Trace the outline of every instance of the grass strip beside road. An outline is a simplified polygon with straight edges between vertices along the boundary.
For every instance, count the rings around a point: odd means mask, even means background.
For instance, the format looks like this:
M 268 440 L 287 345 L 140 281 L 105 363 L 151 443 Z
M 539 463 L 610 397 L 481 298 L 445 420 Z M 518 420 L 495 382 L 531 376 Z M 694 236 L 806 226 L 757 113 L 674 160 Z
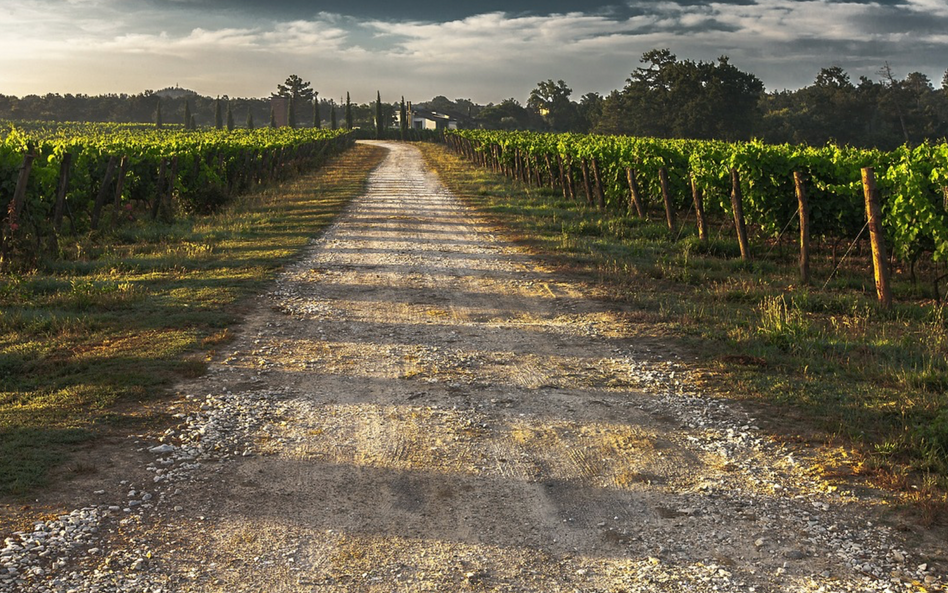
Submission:
M 452 191 L 511 231 L 516 239 L 564 270 L 587 280 L 622 307 L 629 307 L 644 330 L 662 335 L 696 357 L 707 392 L 738 399 L 758 408 L 756 414 L 778 439 L 818 442 L 825 452 L 819 468 L 825 475 L 864 479 L 927 501 L 943 500 L 948 486 L 948 306 L 911 298 L 912 285 L 905 275 L 896 275 L 896 290 L 903 298 L 890 312 L 876 307 L 867 257 L 849 259 L 826 291 L 798 285 L 794 246 L 756 244 L 757 254 L 773 249 L 769 257 L 742 263 L 736 241 L 725 235 L 703 244 L 687 227 L 679 238 L 670 236 L 657 204 L 650 220 L 599 210 L 563 198 L 558 191 L 528 187 L 467 163 L 441 146 L 423 146 L 426 158 Z M 828 278 L 834 264 L 826 249 L 811 261 L 814 278 Z M 722 221 L 719 233 L 730 233 Z
M 149 405 L 167 396 L 174 381 L 203 374 L 207 363 L 229 339 L 231 326 L 240 319 L 244 299 L 263 290 L 286 262 L 297 256 L 320 230 L 327 226 L 347 203 L 362 192 L 369 173 L 380 161 L 385 149 L 358 144 L 317 170 L 285 183 L 242 196 L 218 215 L 176 221 L 166 225 L 132 222 L 103 237 L 85 237 L 63 248 L 73 257 L 43 265 L 36 271 L 0 276 L 0 495 L 24 496 L 47 483 L 52 469 L 68 463 L 70 448 L 111 431 L 133 432 L 162 422 L 160 407 Z

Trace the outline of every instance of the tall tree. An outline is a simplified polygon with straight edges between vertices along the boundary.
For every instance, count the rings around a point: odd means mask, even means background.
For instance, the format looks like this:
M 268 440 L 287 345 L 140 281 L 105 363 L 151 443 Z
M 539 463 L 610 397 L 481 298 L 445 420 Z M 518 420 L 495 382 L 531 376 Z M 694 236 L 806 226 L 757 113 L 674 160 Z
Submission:
M 269 124 L 270 129 L 271 128 L 277 128 L 276 116 L 274 108 L 271 103 L 270 111 Z
M 400 133 L 400 138 L 403 142 L 406 139 L 408 127 L 406 103 L 403 95 L 401 99 L 399 115 Z
M 602 115 L 603 109 L 603 98 L 599 93 L 591 92 L 584 95 L 581 99 L 577 109 L 579 122 L 578 121 L 579 132 L 586 133 L 590 132 L 598 123 Z
M 482 124 L 491 129 L 516 130 L 524 130 L 531 129 L 532 118 L 531 113 L 514 98 L 509 98 L 496 105 L 492 104 L 484 108 L 479 114 L 478 119 Z
M 377 91 L 376 110 L 375 118 L 376 128 L 376 135 L 377 139 L 381 140 L 383 136 L 385 124 L 384 126 L 382 106 L 380 95 L 380 91 Z
M 251 110 L 248 110 L 248 112 L 246 122 L 246 128 L 250 130 L 252 130 L 255 128 L 252 108 Z
M 320 129 L 321 127 L 320 106 L 318 96 L 318 92 L 314 92 L 313 99 L 313 128 Z
M 294 98 L 290 97 L 288 104 L 288 113 L 287 120 L 289 128 L 296 128 L 296 102 Z
M 296 74 L 291 74 L 283 84 L 277 84 L 278 90 L 272 95 L 283 97 L 300 102 L 303 101 L 312 102 L 315 92 L 311 87 L 311 83 L 303 80 Z
M 183 119 L 184 126 L 186 130 L 193 129 L 191 125 L 192 113 L 191 114 L 190 101 L 186 99 L 185 103 L 184 120 Z
M 223 129 L 224 124 L 220 98 L 219 96 L 215 101 L 215 129 Z
M 763 84 L 756 76 L 741 71 L 732 65 L 724 55 L 715 62 L 680 61 L 668 49 L 657 49 L 644 53 L 640 61 L 645 65 L 633 71 L 620 96 L 610 95 L 603 103 L 603 117 L 596 129 L 602 133 L 628 133 L 636 135 L 666 137 L 715 138 L 725 140 L 747 139 L 752 135 L 759 116 L 758 106 L 764 90 Z
M 228 131 L 232 131 L 236 128 L 230 101 L 228 101 L 226 113 L 226 127 Z
M 155 124 L 157 129 L 161 129 L 163 125 L 162 112 L 162 108 L 160 99 L 156 103 Z
M 349 93 L 347 92 L 346 96 L 345 107 L 345 124 L 347 130 L 351 130 L 353 126 L 353 116 Z
M 903 94 L 899 85 L 887 60 L 881 69 L 879 73 L 882 77 L 884 82 L 888 88 L 889 92 L 887 95 L 888 102 L 893 106 L 897 114 L 904 137 L 905 142 L 909 142 L 910 138 L 906 124 L 903 106 Z
M 570 101 L 571 90 L 562 79 L 556 82 L 549 80 L 540 83 L 532 92 L 526 105 L 541 117 L 552 131 L 559 132 L 576 131 L 578 121 L 576 105 Z
M 336 130 L 338 128 L 336 110 L 334 100 L 330 99 L 330 126 L 332 130 Z

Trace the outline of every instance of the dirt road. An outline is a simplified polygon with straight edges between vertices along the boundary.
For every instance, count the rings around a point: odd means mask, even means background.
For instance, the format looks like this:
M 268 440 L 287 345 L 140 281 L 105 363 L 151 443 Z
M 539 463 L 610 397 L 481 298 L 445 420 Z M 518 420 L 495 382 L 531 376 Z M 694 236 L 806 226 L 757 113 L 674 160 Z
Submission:
M 902 591 L 941 587 L 920 554 L 880 523 L 873 505 L 809 477 L 793 455 L 771 444 L 747 416 L 718 400 L 689 392 L 687 359 L 641 336 L 624 315 L 586 297 L 503 240 L 445 190 L 411 145 L 388 144 L 389 156 L 371 178 L 368 190 L 259 303 L 228 352 L 208 376 L 182 387 L 181 426 L 166 435 L 165 444 L 140 443 L 154 452 L 148 482 L 122 484 L 122 502 L 90 508 L 102 528 L 75 548 L 74 557 L 19 586 L 24 590 L 303 591 Z

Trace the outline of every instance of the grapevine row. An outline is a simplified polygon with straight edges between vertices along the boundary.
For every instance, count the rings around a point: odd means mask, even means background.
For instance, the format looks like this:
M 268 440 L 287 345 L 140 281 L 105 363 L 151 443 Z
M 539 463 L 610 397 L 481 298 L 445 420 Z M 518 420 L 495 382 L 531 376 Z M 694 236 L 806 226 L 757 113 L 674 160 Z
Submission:
M 0 251 L 5 261 L 16 253 L 32 258 L 42 251 L 56 252 L 58 239 L 65 234 L 79 234 L 98 230 L 105 219 L 113 226 L 134 216 L 169 219 L 177 212 L 212 213 L 229 198 L 255 185 L 285 177 L 348 147 L 352 138 L 342 131 L 304 129 L 210 130 L 195 131 L 142 129 L 134 126 L 91 124 L 75 124 L 53 128 L 36 128 L 26 132 L 11 127 L 0 140 Z
M 913 261 L 926 253 L 935 261 L 948 261 L 948 144 L 924 144 L 888 152 L 832 146 L 816 147 L 766 144 L 759 142 L 736 143 L 564 134 L 548 134 L 465 130 L 453 132 L 447 138 L 453 148 L 482 164 L 538 184 L 561 188 L 565 197 L 575 197 L 581 190 L 590 204 L 605 208 L 622 209 L 641 215 L 651 202 L 668 199 L 669 226 L 673 225 L 673 213 L 703 208 L 710 215 L 733 217 L 733 195 L 738 190 L 742 195 L 745 220 L 766 236 L 778 236 L 798 212 L 794 174 L 801 178 L 809 195 L 811 231 L 814 235 L 833 237 L 857 237 L 867 220 L 860 170 L 871 166 L 877 176 L 882 206 L 882 223 L 887 242 L 899 258 Z

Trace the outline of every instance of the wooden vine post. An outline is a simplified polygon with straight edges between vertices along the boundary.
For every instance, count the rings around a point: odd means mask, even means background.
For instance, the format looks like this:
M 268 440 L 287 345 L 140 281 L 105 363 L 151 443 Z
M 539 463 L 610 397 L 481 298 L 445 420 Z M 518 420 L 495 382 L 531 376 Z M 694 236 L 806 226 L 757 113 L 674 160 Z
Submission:
M 7 241 L 17 230 L 19 226 L 19 218 L 24 206 L 30 174 L 35 156 L 29 152 L 24 155 L 23 161 L 20 167 L 17 183 L 13 197 L 7 209 L 8 216 L 0 234 L 0 259 L 5 259 L 9 249 Z
M 65 200 L 68 189 L 71 165 L 73 157 L 72 153 L 65 153 L 60 164 L 60 173 L 53 213 L 53 227 L 54 233 L 50 240 L 51 246 L 55 247 L 57 244 L 56 234 L 60 233 L 65 206 Z
M 151 218 L 153 220 L 157 219 L 164 192 L 164 186 L 168 164 L 167 158 L 161 158 L 158 176 L 158 180 L 156 186 L 156 192 L 152 206 Z
M 696 215 L 699 238 L 701 242 L 707 242 L 708 238 L 708 228 L 703 205 L 703 195 L 701 191 L 697 186 L 695 182 L 694 177 L 689 175 Z
M 570 198 L 569 194 L 569 190 L 567 185 L 564 165 L 564 161 L 562 155 L 558 154 L 556 156 L 559 169 L 559 177 L 563 195 L 564 201 Z
M 112 219 L 111 223 L 114 228 L 120 218 L 121 200 L 124 189 L 124 184 L 128 169 L 128 157 L 123 154 L 119 167 L 119 171 L 116 183 L 113 205 Z
M 605 191 L 601 180 L 600 169 L 596 158 L 591 158 L 591 166 L 594 179 L 596 199 L 598 207 L 601 209 L 605 209 Z
M 664 167 L 659 168 L 659 179 L 665 208 L 668 230 L 674 234 L 676 225 L 675 214 L 670 191 L 667 169 Z
M 748 240 L 743 212 L 743 198 L 740 183 L 740 178 L 739 173 L 736 168 L 731 168 L 732 188 L 731 199 L 734 219 L 738 237 L 742 260 L 747 261 L 750 259 Z
M 10 216 L 8 220 L 8 224 L 18 224 L 19 218 L 25 204 L 25 200 L 30 176 L 35 155 L 27 153 L 24 157 L 21 165 L 19 171 L 17 183 L 9 212 Z
M 892 297 L 890 285 L 886 251 L 882 226 L 881 209 L 879 196 L 876 185 L 873 168 L 868 167 L 861 170 L 866 204 L 866 211 L 872 252 L 874 276 L 878 299 L 883 308 L 891 307 Z
M 72 158 L 72 153 L 64 153 L 60 165 L 60 172 L 55 199 L 52 218 L 53 230 L 50 234 L 47 241 L 47 248 L 49 252 L 54 254 L 58 252 L 59 247 L 58 238 L 62 222 L 65 205 L 65 200 L 68 188 Z
M 567 157 L 566 170 L 566 178 L 569 195 L 569 199 L 573 201 L 577 201 L 572 157 Z
M 588 204 L 592 205 L 594 200 L 593 195 L 588 162 L 585 158 L 581 158 L 581 168 L 583 179 L 584 189 Z
M 108 162 L 106 171 L 102 181 L 100 189 L 95 200 L 91 217 L 91 230 L 97 230 L 98 228 L 101 212 L 106 200 L 114 173 L 118 163 L 118 158 L 113 155 Z
M 549 175 L 549 190 L 555 190 L 555 176 L 554 171 L 549 153 L 545 153 L 544 156 L 547 171 Z
M 805 285 L 809 283 L 810 279 L 809 266 L 810 242 L 810 214 L 803 175 L 799 172 L 793 172 L 795 187 L 795 191 L 798 202 L 800 227 L 800 254 L 799 265 L 801 282 Z
M 629 184 L 631 202 L 635 209 L 639 218 L 644 218 L 645 214 L 644 206 L 636 179 L 635 171 L 630 167 L 626 168 L 628 186 Z

